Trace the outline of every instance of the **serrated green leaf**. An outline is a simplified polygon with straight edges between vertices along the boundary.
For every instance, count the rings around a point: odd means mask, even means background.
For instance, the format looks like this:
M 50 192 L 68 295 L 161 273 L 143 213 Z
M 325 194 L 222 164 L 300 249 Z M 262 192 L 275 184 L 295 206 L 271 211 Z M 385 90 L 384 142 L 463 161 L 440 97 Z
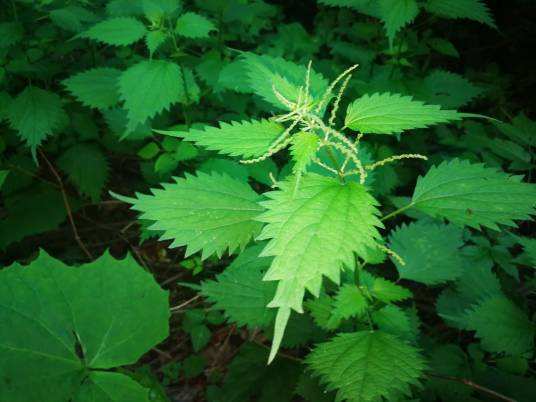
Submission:
M 275 257 L 264 279 L 271 281 L 279 281 L 275 297 L 268 306 L 279 309 L 276 320 L 274 342 L 272 346 L 271 359 L 276 355 L 291 310 L 302 312 L 302 302 L 306 289 L 318 298 L 324 275 L 338 284 L 340 271 L 344 265 L 351 267 L 355 263 L 354 254 L 361 255 L 366 254 L 366 247 L 374 247 L 379 236 L 377 227 L 383 227 L 377 216 L 376 202 L 363 186 L 356 183 L 348 183 L 343 185 L 336 179 L 324 177 L 314 174 L 307 174 L 302 180 L 300 187 L 295 192 L 295 184 L 292 180 L 281 183 L 280 190 L 267 193 L 269 200 L 261 204 L 268 210 L 256 219 L 267 224 L 257 239 L 271 239 L 261 255 Z
M 434 70 L 423 80 L 419 82 L 415 96 L 429 103 L 438 104 L 446 108 L 458 108 L 466 105 L 481 93 L 481 89 L 477 87 L 464 77 L 458 74 L 442 70 Z
M 328 331 L 332 331 L 338 328 L 340 322 L 335 320 L 331 319 L 333 308 L 333 300 L 330 296 L 326 295 L 321 295 L 317 298 L 308 300 L 303 304 L 310 313 L 314 321 L 319 327 Z
M 164 17 L 169 17 L 176 12 L 182 8 L 182 2 L 179 0 L 142 0 L 142 8 L 145 15 L 149 20 L 154 21 L 158 23 Z
M 367 301 L 363 295 L 355 285 L 346 284 L 340 287 L 333 301 L 333 308 L 330 320 L 338 323 L 342 320 L 352 317 L 357 317 L 363 313 L 364 313 L 368 305 Z
M 419 13 L 419 9 L 416 0 L 380 0 L 379 5 L 381 18 L 385 25 L 390 46 L 392 46 L 394 38 L 397 32 L 402 28 L 413 21 Z
M 210 302 L 214 303 L 214 307 L 225 311 L 226 315 L 240 326 L 247 326 L 251 328 L 259 327 L 263 328 L 267 327 L 272 323 L 275 316 L 273 310 L 265 308 L 274 295 L 276 287 L 275 283 L 261 280 L 266 270 L 270 265 L 272 259 L 258 256 L 264 245 L 256 245 L 245 250 L 220 274 L 213 280 L 203 282 L 201 292 Z
M 145 39 L 147 47 L 149 51 L 150 57 L 154 54 L 159 47 L 165 42 L 168 37 L 168 36 L 164 31 L 160 30 L 159 30 L 148 32 Z
M 58 165 L 67 175 L 69 179 L 81 193 L 87 195 L 94 201 L 99 200 L 108 177 L 108 163 L 106 157 L 98 147 L 88 144 L 76 144 L 64 152 L 58 160 Z
M 385 303 L 389 303 L 404 300 L 411 297 L 412 293 L 407 289 L 390 281 L 380 277 L 375 277 L 372 284 L 370 291 L 373 297 Z
M 99 17 L 89 10 L 85 8 L 74 5 L 70 5 L 50 11 L 49 16 L 52 22 L 62 29 L 77 33 L 83 31 L 86 24 L 94 24 L 99 21 Z
M 394 305 L 387 305 L 372 313 L 372 318 L 375 324 L 378 325 L 379 329 L 385 332 L 411 342 L 415 344 L 418 334 L 414 329 L 407 313 L 399 307 Z
M 280 124 L 270 120 L 250 120 L 252 121 L 232 122 L 230 123 L 220 122 L 220 128 L 207 126 L 202 129 L 191 129 L 187 131 L 175 131 L 155 130 L 157 133 L 182 138 L 187 141 L 193 142 L 197 145 L 205 147 L 210 150 L 216 150 L 223 154 L 245 158 L 250 158 L 257 157 L 265 153 L 273 142 L 283 133 L 284 127 Z
M 328 342 L 318 345 L 307 358 L 306 362 L 316 375 L 320 376 L 322 382 L 328 384 L 328 390 L 337 389 L 337 400 L 346 400 L 350 402 L 370 402 L 382 400 L 395 400 L 393 397 L 399 394 L 410 396 L 411 392 L 410 386 L 418 384 L 424 368 L 424 362 L 418 350 L 399 339 L 382 331 L 362 331 L 360 332 L 340 334 Z
M 135 198 L 119 197 L 132 204 L 132 209 L 142 212 L 140 218 L 156 222 L 149 229 L 163 231 L 162 240 L 172 239 L 171 247 L 187 246 L 186 257 L 201 250 L 203 260 L 214 253 L 221 257 L 227 248 L 231 254 L 236 248 L 242 248 L 259 232 L 261 225 L 254 220 L 264 209 L 257 204 L 259 197 L 246 183 L 233 179 L 227 175 L 214 172 L 209 174 L 199 172 L 197 176 L 186 174 L 185 178 L 175 178 L 175 183 L 164 183 L 161 189 L 152 189 L 152 195 L 137 194 Z
M 536 239 L 522 238 L 520 240 L 521 245 L 523 246 L 524 250 L 528 255 L 532 264 L 533 264 L 534 268 L 536 268 Z M 1 179 L 0 181 L 0 187 L 1 185 Z
M 427 11 L 440 17 L 456 19 L 461 18 L 468 19 L 482 23 L 491 27 L 497 29 L 494 19 L 490 12 L 488 7 L 483 0 L 427 0 L 424 6 Z
M 143 123 L 148 119 L 168 108 L 173 104 L 180 101 L 181 97 L 184 96 L 184 86 L 182 80 L 182 72 L 178 65 L 172 62 L 164 60 L 146 60 L 134 65 L 120 75 L 119 82 L 119 89 L 120 97 L 124 102 L 129 122 L 127 127 L 129 131 L 135 129 L 137 125 Z
M 375 0 L 319 0 L 319 3 L 324 4 L 329 6 L 342 7 L 348 7 L 356 10 L 364 14 L 374 17 L 379 18 L 380 12 L 379 3 Z
M 169 314 L 168 295 L 156 283 L 131 257 L 119 261 L 106 254 L 94 262 L 78 267 L 69 267 L 41 251 L 40 256 L 27 267 L 16 264 L 0 271 L 0 349 L 2 356 L 0 363 L 0 374 L 3 379 L 3 385 L 0 389 L 0 399 L 15 402 L 31 402 L 44 399 L 58 401 L 94 401 L 88 397 L 100 395 L 106 387 L 103 383 L 113 383 L 119 388 L 106 399 L 97 399 L 104 401 L 149 401 L 148 391 L 128 380 L 117 379 L 122 374 L 97 371 L 135 363 L 140 356 L 167 336 Z M 143 297 L 144 303 L 131 303 Z M 136 398 L 128 399 L 129 395 Z
M 111 18 L 98 23 L 87 30 L 79 34 L 78 37 L 92 39 L 106 44 L 118 46 L 124 46 L 129 45 L 139 40 L 145 36 L 146 32 L 145 26 L 137 19 L 129 17 L 118 17 L 116 18 Z
M 460 57 L 459 53 L 453 43 L 446 39 L 437 37 L 434 37 L 427 40 L 427 45 L 439 53 L 444 55 L 453 57 L 458 58 Z
M 534 344 L 535 328 L 533 324 L 522 310 L 504 296 L 494 296 L 483 301 L 474 307 L 468 314 L 465 320 L 468 328 L 476 331 L 476 335 L 480 338 L 482 346 L 485 350 L 498 353 L 502 352 L 513 355 L 520 354 L 532 350 Z
M 273 91 L 273 87 L 289 100 L 293 102 L 297 101 L 299 93 L 299 87 L 305 87 L 306 74 L 307 70 L 306 66 L 300 65 L 287 61 L 282 58 L 265 55 L 260 56 L 252 53 L 246 53 L 241 56 L 247 72 L 247 80 L 250 87 L 253 92 L 260 96 L 272 106 L 279 109 L 288 109 L 277 98 Z M 324 93 L 328 86 L 328 82 L 323 76 L 312 69 L 310 79 L 310 95 L 313 100 L 319 101 Z
M 443 217 L 460 226 L 464 225 L 477 229 L 481 226 L 498 229 L 497 224 L 501 224 L 515 227 L 514 220 L 530 219 L 530 215 L 535 214 L 536 194 L 536 185 L 522 182 L 522 176 L 510 176 L 496 169 L 486 167 L 482 164 L 475 164 L 465 161 L 454 159 L 432 167 L 424 177 L 419 177 L 412 199 L 411 205 L 424 212 L 434 217 Z
M 292 143 L 290 150 L 293 159 L 295 163 L 293 169 L 294 173 L 305 172 L 307 167 L 315 156 L 318 150 L 320 139 L 316 134 L 309 132 L 299 132 L 293 136 Z
M 62 82 L 72 95 L 76 97 L 79 101 L 88 106 L 94 108 L 109 108 L 114 106 L 119 100 L 119 95 L 117 89 L 117 84 L 121 71 L 113 68 L 96 68 L 75 74 Z
M 496 122 L 497 127 L 506 135 L 516 142 L 520 144 L 528 146 L 530 148 L 536 141 L 534 133 L 536 132 L 536 123 L 528 118 L 524 113 L 520 113 L 514 118 L 512 120 L 511 124 Z
M 463 262 L 460 256 L 460 249 L 463 245 L 462 231 L 453 225 L 424 223 L 419 221 L 408 225 L 404 225 L 391 232 L 389 239 L 390 246 L 404 261 L 406 265 L 402 265 L 399 261 L 392 258 L 401 278 L 408 279 L 430 285 L 441 283 L 458 278 L 463 272 Z
M 189 38 L 208 38 L 211 31 L 216 30 L 216 28 L 212 22 L 205 17 L 193 12 L 187 12 L 179 17 L 176 22 L 175 32 L 180 35 Z
M 454 110 L 442 110 L 438 105 L 426 105 L 422 102 L 414 100 L 409 96 L 404 96 L 397 94 L 384 93 L 382 94 L 376 93 L 372 95 L 365 95 L 353 102 L 348 107 L 345 122 L 345 126 L 351 129 L 362 133 L 389 134 L 396 134 L 410 129 L 423 128 L 438 124 L 461 119 L 471 115 L 460 113 Z
M 63 109 L 60 97 L 55 93 L 33 86 L 29 86 L 24 89 L 10 104 L 8 112 L 8 118 L 10 125 L 26 143 L 30 147 L 35 159 L 35 151 L 37 146 L 47 137 L 60 127 L 63 122 L 68 118 Z

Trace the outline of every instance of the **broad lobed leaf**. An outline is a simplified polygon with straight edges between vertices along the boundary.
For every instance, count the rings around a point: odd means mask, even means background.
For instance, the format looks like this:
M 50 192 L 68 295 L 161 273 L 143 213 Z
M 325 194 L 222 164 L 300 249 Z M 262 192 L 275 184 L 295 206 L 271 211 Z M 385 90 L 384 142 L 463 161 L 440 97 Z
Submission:
M 106 254 L 93 262 L 79 267 L 69 267 L 42 251 L 39 257 L 26 267 L 16 264 L 0 271 L 0 373 L 3 385 L 0 389 L 0 400 L 30 402 L 41 400 L 45 394 L 47 400 L 83 402 L 99 396 L 99 401 L 136 402 L 149 402 L 148 390 L 123 374 L 90 370 L 95 369 L 102 370 L 135 363 L 140 356 L 167 336 L 169 315 L 168 295 L 156 283 L 131 257 L 119 261 Z M 103 397 L 103 390 L 108 390 L 110 395 Z M 131 303 L 142 298 L 144 303 Z

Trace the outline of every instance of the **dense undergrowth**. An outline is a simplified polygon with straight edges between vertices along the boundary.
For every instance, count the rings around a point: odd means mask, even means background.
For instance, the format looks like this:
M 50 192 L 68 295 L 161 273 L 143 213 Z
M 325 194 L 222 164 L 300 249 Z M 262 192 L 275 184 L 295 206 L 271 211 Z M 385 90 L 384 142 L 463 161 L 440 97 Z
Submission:
M 536 393 L 534 353 L 536 268 L 534 157 L 536 126 L 533 104 L 534 60 L 524 58 L 532 45 L 534 5 L 529 1 L 497 2 L 478 0 L 337 0 L 266 2 L 260 0 L 198 1 L 160 0 L 10 0 L 0 11 L 0 263 L 0 396 L 0 401 L 102 402 L 199 401 L 531 401 Z

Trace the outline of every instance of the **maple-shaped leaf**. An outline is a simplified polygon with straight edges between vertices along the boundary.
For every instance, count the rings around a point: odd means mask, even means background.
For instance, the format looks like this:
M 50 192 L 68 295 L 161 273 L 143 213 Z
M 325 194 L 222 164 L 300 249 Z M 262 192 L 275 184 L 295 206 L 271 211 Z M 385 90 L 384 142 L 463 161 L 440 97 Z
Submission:
M 118 46 L 124 46 L 129 45 L 143 38 L 147 32 L 145 26 L 138 19 L 127 17 L 120 17 L 116 18 L 111 18 L 98 23 L 87 30 L 79 34 L 78 37 L 92 39 L 106 44 Z
M 20 93 L 16 96 L 9 106 L 8 115 L 8 119 L 11 127 L 15 130 L 17 130 L 19 135 L 31 149 L 35 160 L 35 151 L 37 146 L 47 137 L 60 127 L 68 118 L 62 107 L 62 103 L 60 97 L 56 94 L 47 90 L 32 86 L 28 86 Z
M 124 105 L 127 110 L 128 122 L 127 129 L 130 131 L 134 130 L 138 124 L 143 123 L 148 119 L 168 108 L 173 104 L 178 102 L 182 99 L 184 92 L 184 85 L 182 81 L 182 73 L 180 67 L 176 64 L 170 61 L 164 60 L 144 60 L 134 65 L 120 75 L 119 82 L 120 99 L 124 100 Z
M 264 209 L 258 204 L 259 196 L 247 183 L 232 178 L 226 174 L 213 173 L 209 174 L 198 172 L 196 177 L 186 173 L 185 178 L 175 178 L 175 183 L 162 183 L 163 189 L 153 189 L 151 195 L 137 194 L 135 198 L 116 196 L 132 204 L 132 209 L 142 212 L 139 218 L 154 221 L 150 229 L 164 232 L 161 236 L 162 240 L 172 239 L 171 247 L 187 246 L 186 257 L 200 250 L 204 259 L 215 253 L 220 257 L 228 248 L 230 253 L 239 248 L 243 248 L 259 231 L 262 225 L 254 220 Z
M 81 102 L 86 105 L 93 108 L 110 108 L 117 104 L 119 100 L 119 94 L 117 88 L 118 81 L 121 71 L 113 68 L 100 67 L 84 71 L 76 74 L 63 81 L 63 83 L 70 93 L 74 96 Z
M 182 131 L 176 131 L 154 130 L 161 134 L 177 137 L 193 142 L 197 145 L 205 147 L 210 150 L 218 151 L 223 154 L 245 158 L 251 158 L 259 156 L 266 152 L 270 146 L 284 131 L 284 127 L 279 123 L 269 120 L 256 120 L 226 123 L 222 122 L 219 123 L 220 127 L 213 127 L 207 126 L 200 129 L 193 129 Z
M 306 363 L 327 387 L 328 391 L 337 390 L 337 401 L 345 400 L 351 402 L 373 402 L 383 400 L 392 401 L 401 395 L 411 396 L 411 385 L 418 385 L 425 365 L 422 357 L 418 350 L 397 337 L 379 330 L 374 332 L 366 331 L 340 334 L 329 341 L 316 346 L 311 353 L 307 356 Z
M 465 117 L 483 117 L 476 115 L 462 113 L 452 110 L 444 110 L 436 105 L 427 105 L 408 96 L 388 93 L 377 94 L 365 95 L 351 103 L 348 107 L 345 120 L 345 126 L 360 133 L 391 134 L 401 133 L 406 130 L 428 127 L 434 125 L 451 121 L 460 120 Z
M 78 267 L 69 267 L 41 251 L 39 257 L 27 266 L 16 265 L 0 270 L 0 374 L 2 381 L 0 400 L 30 402 L 39 400 L 84 402 L 89 401 L 150 402 L 148 390 L 129 377 L 108 370 L 120 366 L 134 364 L 141 355 L 160 342 L 168 335 L 169 306 L 167 293 L 160 288 L 152 276 L 140 267 L 131 256 L 119 261 L 106 254 L 95 261 Z M 141 299 L 143 303 L 132 303 Z
M 495 168 L 488 168 L 483 165 L 462 160 L 454 159 L 432 167 L 425 176 L 419 177 L 410 205 L 434 217 L 443 217 L 460 226 L 464 225 L 478 229 L 483 226 L 498 230 L 498 224 L 516 227 L 514 220 L 522 220 L 529 219 L 536 211 L 536 184 L 522 182 L 522 176 L 511 176 Z
M 256 219 L 267 224 L 257 239 L 271 239 L 263 251 L 261 256 L 275 256 L 264 280 L 278 281 L 277 293 L 268 306 L 279 309 L 277 314 L 274 339 L 270 360 L 274 358 L 281 341 L 291 310 L 302 312 L 302 302 L 306 289 L 318 298 L 324 275 L 338 284 L 340 271 L 343 266 L 354 267 L 355 255 L 365 255 L 368 247 L 375 247 L 376 239 L 380 237 L 377 227 L 383 227 L 378 218 L 377 202 L 362 185 L 351 182 L 343 185 L 337 179 L 325 177 L 314 174 L 304 176 L 298 190 L 295 189 L 295 183 L 292 179 L 281 183 L 279 190 L 267 193 L 269 200 L 261 203 L 268 210 Z

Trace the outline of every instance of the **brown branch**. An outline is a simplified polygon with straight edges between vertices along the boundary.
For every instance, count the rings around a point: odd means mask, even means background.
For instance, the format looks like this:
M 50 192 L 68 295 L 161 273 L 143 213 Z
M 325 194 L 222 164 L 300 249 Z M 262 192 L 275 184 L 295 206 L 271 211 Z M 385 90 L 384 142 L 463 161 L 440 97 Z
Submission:
M 84 253 L 88 258 L 91 262 L 94 259 L 92 255 L 86 247 L 82 241 L 80 237 L 73 217 L 72 212 L 64 186 L 60 175 L 46 156 L 44 152 L 39 148 L 38 150 L 41 156 L 44 160 L 55 177 L 58 183 L 62 196 L 64 204 L 70 225 L 75 239 L 78 244 Z
M 495 391 L 483 386 L 476 383 L 468 379 L 446 375 L 441 374 L 428 371 L 425 371 L 425 374 L 431 377 L 462 383 L 468 386 L 487 394 L 492 396 L 500 400 L 508 402 L 519 402 L 516 400 L 508 397 Z

